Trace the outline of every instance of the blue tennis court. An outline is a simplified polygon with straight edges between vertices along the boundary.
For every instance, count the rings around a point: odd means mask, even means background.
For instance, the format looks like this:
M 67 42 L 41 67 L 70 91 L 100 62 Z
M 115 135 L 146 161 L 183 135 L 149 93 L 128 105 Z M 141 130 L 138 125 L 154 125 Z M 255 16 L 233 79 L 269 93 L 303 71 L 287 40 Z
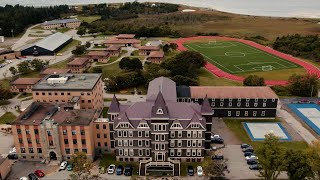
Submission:
M 319 135 L 320 135 L 320 106 L 316 104 L 289 104 L 288 107 L 297 115 L 311 128 Z
M 280 140 L 285 141 L 291 141 L 292 139 L 280 122 L 243 122 L 243 125 L 248 134 L 252 141 L 261 141 L 265 139 L 265 135 L 272 133 L 273 134 L 278 137 L 279 137 Z

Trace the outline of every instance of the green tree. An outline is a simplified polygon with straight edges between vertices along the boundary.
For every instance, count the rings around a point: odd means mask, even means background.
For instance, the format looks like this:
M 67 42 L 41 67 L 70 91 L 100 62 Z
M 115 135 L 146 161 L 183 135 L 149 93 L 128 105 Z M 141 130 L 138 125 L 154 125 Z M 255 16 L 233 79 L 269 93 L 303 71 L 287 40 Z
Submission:
M 80 45 L 75 48 L 77 49 L 72 50 L 72 54 L 76 55 L 80 55 L 84 54 L 86 50 L 86 46 L 84 45 Z
M 177 85 L 181 85 L 192 86 L 197 86 L 199 85 L 197 80 L 189 78 L 190 77 L 180 76 L 182 75 L 179 75 L 175 76 L 171 79 L 176 82 Z
M 320 176 L 320 141 L 315 141 L 308 147 L 307 152 L 309 165 L 310 165 L 314 174 L 314 178 L 315 177 L 319 178 Z
M 263 77 L 260 77 L 256 75 L 250 75 L 244 79 L 243 84 L 245 86 L 265 86 L 265 81 Z
M 91 175 L 91 170 L 93 166 L 92 161 L 87 158 L 86 153 L 82 152 L 77 152 L 79 153 L 73 154 L 71 159 L 71 163 L 73 166 L 73 172 L 70 176 L 71 179 L 74 180 L 86 180 L 90 179 Z
M 86 42 L 85 46 L 87 47 L 85 48 L 89 48 L 91 45 L 91 43 L 90 42 Z
M 86 28 L 82 26 L 81 25 L 78 29 L 77 34 L 81 36 L 85 34 L 86 32 Z
M 279 176 L 280 172 L 284 167 L 284 160 L 285 162 L 284 155 L 285 153 L 283 148 L 281 146 L 279 140 L 280 139 L 273 134 L 267 134 L 266 136 L 265 134 L 265 139 L 261 146 L 259 146 L 256 152 L 259 158 L 259 163 L 261 164 L 262 168 L 259 172 L 259 176 L 264 178 L 266 180 L 275 180 Z
M 50 63 L 47 61 L 43 61 L 39 59 L 34 59 L 30 62 L 31 68 L 35 71 L 40 71 Z
M 136 58 L 131 59 L 128 57 L 124 57 L 124 59 L 123 57 L 119 63 L 119 68 L 124 70 L 128 70 L 129 71 L 142 69 L 143 67 L 141 62 L 140 59 Z
M 164 53 L 168 53 L 170 50 L 170 48 L 168 44 L 165 44 L 162 48 L 162 49 Z
M 103 71 L 101 67 L 97 66 L 98 67 L 93 67 L 91 72 L 94 73 L 102 73 L 102 71 Z
M 27 73 L 31 71 L 31 68 L 29 62 L 25 61 L 21 62 L 17 65 L 17 66 L 19 73 L 23 74 Z
M 204 58 L 199 52 L 191 51 L 184 51 L 175 56 L 175 59 L 179 62 L 183 62 L 183 61 L 188 64 L 193 64 L 196 68 L 200 68 L 204 66 L 206 63 L 205 59 Z
M 7 89 L 5 89 L 0 83 L 0 101 L 3 100 L 7 100 L 13 97 L 13 93 L 9 91 L 11 90 Z
M 309 97 L 311 96 L 313 97 L 317 95 L 318 93 L 319 84 L 318 79 L 316 75 L 309 75 L 311 74 L 301 75 L 294 74 L 289 78 L 288 83 L 288 89 L 291 93 L 293 95 L 305 97 Z
M 289 149 L 285 154 L 285 168 L 287 172 L 288 176 L 290 180 L 302 180 L 307 178 L 308 177 L 312 177 L 313 175 L 311 167 L 308 162 L 308 157 L 306 153 L 302 151 Z
M 18 70 L 13 66 L 9 68 L 9 72 L 10 71 L 12 75 L 16 75 L 18 72 Z
M 169 47 L 174 50 L 176 50 L 178 46 L 176 43 L 170 43 Z

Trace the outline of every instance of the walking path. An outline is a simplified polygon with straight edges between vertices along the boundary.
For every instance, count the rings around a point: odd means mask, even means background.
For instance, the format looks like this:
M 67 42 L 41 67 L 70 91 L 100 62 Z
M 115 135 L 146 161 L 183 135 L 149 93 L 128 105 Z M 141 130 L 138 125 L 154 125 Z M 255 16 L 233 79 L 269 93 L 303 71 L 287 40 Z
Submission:
M 94 63 L 96 64 L 92 64 L 92 67 L 105 66 L 114 64 L 120 61 L 121 61 L 122 58 L 126 57 L 131 56 L 131 53 L 136 50 L 138 49 L 131 47 L 123 47 L 122 50 L 126 50 L 127 51 L 126 53 L 121 55 L 116 61 L 109 63 L 96 65 L 98 64 Z
M 303 126 L 302 124 L 289 113 L 285 110 L 281 108 L 279 108 L 277 112 L 277 116 L 280 117 L 286 121 L 293 129 L 297 131 L 300 135 L 308 144 L 312 144 L 313 141 L 317 141 L 317 138 L 304 127 Z

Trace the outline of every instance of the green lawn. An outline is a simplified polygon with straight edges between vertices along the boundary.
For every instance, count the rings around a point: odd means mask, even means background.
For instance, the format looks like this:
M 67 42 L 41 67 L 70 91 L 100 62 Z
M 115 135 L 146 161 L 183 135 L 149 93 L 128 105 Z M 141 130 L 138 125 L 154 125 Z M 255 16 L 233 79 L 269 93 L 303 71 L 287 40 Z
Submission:
M 97 20 L 101 18 L 101 16 L 97 15 L 94 15 L 90 16 L 78 16 L 77 18 L 82 21 L 85 22 L 90 23 Z
M 271 75 L 270 70 L 290 69 L 291 73 L 295 73 L 291 69 L 303 69 L 298 65 L 293 63 L 253 47 L 240 42 L 230 41 L 209 41 L 205 42 L 196 42 L 184 44 L 186 48 L 199 52 L 211 63 L 215 65 L 224 71 L 233 74 L 245 73 L 254 72 L 264 71 L 268 70 Z
M 4 63 L 6 61 L 4 60 L 0 60 L 0 64 Z
M 121 50 L 120 54 L 122 55 L 127 53 L 129 51 L 125 50 Z
M 241 83 L 234 81 L 229 80 L 224 78 L 220 78 L 214 75 L 210 72 L 205 69 L 206 68 L 202 68 L 198 71 L 199 85 L 202 86 L 242 86 L 242 83 Z
M 25 101 L 32 100 L 33 99 L 32 95 L 31 97 L 28 97 L 22 100 L 22 102 Z
M 32 96 L 32 93 L 22 93 L 18 98 L 18 99 L 22 99 L 23 98 Z
M 69 48 L 77 46 L 77 45 L 81 44 L 81 42 L 77 40 L 73 39 L 72 41 L 56 53 L 62 53 L 66 52 Z
M 242 122 L 281 122 L 277 119 L 224 119 L 224 121 L 229 129 L 233 131 L 238 138 L 244 143 L 246 143 L 250 144 L 255 148 L 257 148 L 262 142 L 255 141 L 251 141 L 251 140 L 247 133 L 242 124 Z M 307 148 L 307 143 L 303 141 L 292 141 L 290 142 L 281 142 L 281 146 L 282 145 L 285 147 L 292 149 L 302 149 L 300 150 Z
M 10 81 L 7 77 L 7 79 L 0 80 L 0 83 L 2 87 L 6 89 L 10 89 Z
M 62 33 L 64 33 L 72 29 L 68 28 L 59 28 L 61 29 L 57 29 L 56 31 Z
M 109 63 L 111 63 L 119 59 L 119 57 L 117 56 L 111 56 L 108 62 Z
M 106 169 L 109 165 L 113 164 L 117 166 L 121 164 L 121 165 L 125 167 L 128 164 L 132 165 L 133 169 L 133 175 L 138 175 L 139 173 L 138 174 L 139 168 L 139 163 L 137 162 L 120 162 L 116 161 L 116 157 L 115 154 L 108 154 L 106 155 L 105 155 L 101 158 L 99 166 L 102 167 L 106 167 Z
M 5 114 L 0 117 L 0 124 L 4 124 L 13 122 L 16 118 L 16 116 L 10 112 L 6 112 Z
M 136 50 L 132 52 L 131 55 L 134 56 L 139 56 L 139 50 Z
M 70 61 L 67 60 L 63 60 L 65 61 L 61 61 L 52 65 L 48 66 L 51 68 L 59 68 L 64 69 L 62 68 L 67 68 L 67 63 Z

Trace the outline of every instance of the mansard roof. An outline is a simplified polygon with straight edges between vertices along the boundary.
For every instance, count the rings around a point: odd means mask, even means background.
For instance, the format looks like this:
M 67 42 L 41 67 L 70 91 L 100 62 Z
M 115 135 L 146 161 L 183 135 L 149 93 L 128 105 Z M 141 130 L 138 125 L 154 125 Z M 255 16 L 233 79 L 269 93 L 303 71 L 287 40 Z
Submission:
M 151 118 L 169 118 L 169 114 L 168 109 L 166 105 L 166 103 L 162 94 L 160 90 L 159 92 L 155 101 L 154 100 L 154 105 L 152 106 L 151 113 Z
M 213 113 L 213 112 L 210 105 L 209 101 L 207 97 L 207 95 L 206 95 L 201 106 L 201 113 L 204 115 L 212 115 Z
M 108 113 L 119 113 L 120 111 L 119 103 L 115 95 L 114 94 L 112 101 L 108 110 Z

